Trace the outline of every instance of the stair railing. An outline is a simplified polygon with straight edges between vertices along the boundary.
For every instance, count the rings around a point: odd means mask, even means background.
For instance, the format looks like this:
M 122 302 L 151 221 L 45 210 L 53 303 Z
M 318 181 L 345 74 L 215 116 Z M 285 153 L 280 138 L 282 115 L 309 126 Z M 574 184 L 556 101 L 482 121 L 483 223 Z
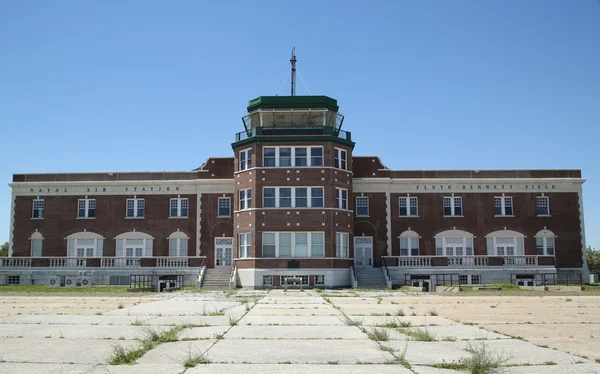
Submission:
M 386 283 L 386 285 L 388 289 L 392 289 L 392 280 L 390 272 L 388 267 L 386 261 L 385 257 L 382 257 L 382 269 L 383 273 Z
M 206 273 L 206 266 L 201 266 L 196 283 L 196 289 L 201 289 L 203 280 Z
M 356 271 L 357 270 L 353 267 L 351 267 L 351 282 L 352 288 L 358 288 L 358 281 Z
M 234 262 L 232 267 L 232 271 L 230 277 L 229 283 L 229 287 L 230 289 L 234 289 L 237 288 L 237 265 L 234 260 Z

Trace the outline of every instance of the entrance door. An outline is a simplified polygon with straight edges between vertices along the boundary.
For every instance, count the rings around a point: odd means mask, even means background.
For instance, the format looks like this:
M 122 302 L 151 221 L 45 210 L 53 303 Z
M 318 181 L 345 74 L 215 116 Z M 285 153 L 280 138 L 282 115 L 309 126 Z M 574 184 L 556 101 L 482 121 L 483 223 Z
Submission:
M 233 238 L 215 238 L 215 267 L 232 267 L 233 249 Z
M 354 237 L 354 263 L 356 268 L 373 267 L 373 241 L 372 237 L 360 236 L 362 237 Z

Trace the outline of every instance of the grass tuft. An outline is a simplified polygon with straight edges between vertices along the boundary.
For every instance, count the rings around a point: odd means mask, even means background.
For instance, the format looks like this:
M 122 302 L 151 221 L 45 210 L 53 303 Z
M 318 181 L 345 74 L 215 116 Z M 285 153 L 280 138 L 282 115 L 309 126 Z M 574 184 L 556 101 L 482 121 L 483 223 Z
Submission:
M 419 328 L 417 329 L 400 329 L 399 331 L 404 334 L 411 337 L 412 338 L 417 341 L 429 342 L 436 341 L 435 336 L 428 331 L 428 329 L 423 329 Z
M 390 335 L 389 331 L 385 329 L 380 329 L 375 327 L 368 330 L 364 329 L 364 331 L 367 335 L 369 339 L 379 342 L 380 341 L 386 341 L 390 340 Z
M 466 350 L 471 353 L 471 357 L 463 361 L 468 371 L 473 374 L 487 374 L 498 373 L 500 368 L 509 361 L 509 357 L 505 357 L 490 351 L 488 349 L 485 341 L 479 341 L 476 343 L 469 342 Z
M 353 319 L 345 315 L 342 315 L 342 321 L 348 326 L 361 326 L 363 322 L 363 318 L 354 320 Z

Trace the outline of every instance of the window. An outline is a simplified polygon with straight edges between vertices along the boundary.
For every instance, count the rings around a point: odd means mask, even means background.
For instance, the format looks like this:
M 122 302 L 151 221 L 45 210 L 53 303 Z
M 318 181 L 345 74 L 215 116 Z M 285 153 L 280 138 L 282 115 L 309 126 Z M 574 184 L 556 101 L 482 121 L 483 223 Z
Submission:
M 96 200 L 94 199 L 79 199 L 78 202 L 78 214 L 77 218 L 95 218 L 96 208 Z
M 263 147 L 263 167 L 318 167 L 323 166 L 323 147 Z
M 188 243 L 189 239 L 187 235 L 181 231 L 177 231 L 172 233 L 169 237 L 169 257 L 188 257 Z
M 537 202 L 537 215 L 540 216 L 545 216 L 550 215 L 549 208 L 549 197 L 545 196 L 539 196 L 536 198 Z
M 417 197 L 399 197 L 399 216 L 418 216 L 418 201 Z
M 334 167 L 340 169 L 347 170 L 347 154 L 346 150 L 335 148 L 334 153 Z
M 243 258 L 250 257 L 251 253 L 251 233 L 244 233 L 238 235 L 238 250 L 239 258 Z
M 170 201 L 170 217 L 188 218 L 189 202 L 188 198 L 171 198 Z
M 308 275 L 289 275 L 283 276 L 283 274 L 280 278 L 281 280 L 281 285 L 285 285 L 288 278 L 300 278 L 301 280 L 301 284 L 304 285 L 309 285 L 308 279 Z
M 468 232 L 460 230 L 449 230 L 437 234 L 435 237 L 436 249 L 436 256 L 471 256 L 474 254 L 473 245 L 473 235 Z
M 500 230 L 491 233 L 486 236 L 487 248 L 488 256 L 520 256 L 524 255 L 524 235 L 518 232 L 510 230 Z
M 129 218 L 143 218 L 144 216 L 145 204 L 145 200 L 143 199 L 139 199 L 135 198 L 133 199 L 127 199 L 126 204 L 126 217 Z
M 463 216 L 462 205 L 462 197 L 443 197 L 444 212 L 444 216 Z
M 495 197 L 494 202 L 495 216 L 512 216 L 514 215 L 513 210 L 512 197 Z
M 218 199 L 218 216 L 223 217 L 227 217 L 231 215 L 231 202 L 230 198 L 226 197 L 221 197 L 219 198 Z
M 535 237 L 536 239 L 536 251 L 537 255 L 544 256 L 555 256 L 555 236 L 553 232 L 544 229 L 544 230 L 538 232 Z
M 349 240 L 349 234 L 347 233 L 336 233 L 336 257 L 346 258 L 349 257 L 349 250 L 348 252 L 349 244 L 348 246 Z
M 30 239 L 31 243 L 31 257 L 42 257 L 43 237 L 37 230 L 36 232 L 32 234 Z
M 118 235 L 116 238 L 116 257 L 152 257 L 153 253 L 153 238 L 151 235 L 141 232 L 133 231 Z
M 320 232 L 263 232 L 262 241 L 262 257 L 296 257 L 300 258 L 313 257 L 324 257 L 324 233 Z
M 347 198 L 348 194 L 348 190 L 339 188 L 336 188 L 336 208 L 340 209 L 344 209 L 347 210 L 348 208 L 348 203 Z
M 263 190 L 263 208 L 323 208 L 323 187 L 265 187 Z
M 419 241 L 420 237 L 416 232 L 411 230 L 408 230 L 403 232 L 400 236 L 400 256 L 419 256 Z
M 9 275 L 7 281 L 7 285 L 19 285 L 20 283 L 20 275 Z
M 475 285 L 480 284 L 480 275 L 466 275 L 463 274 L 459 275 L 459 283 L 462 285 Z
M 239 152 L 239 171 L 247 170 L 248 169 L 252 168 L 252 149 L 247 149 Z
M 92 232 L 85 231 L 67 235 L 67 257 L 103 257 L 103 242 L 104 238 L 100 235 Z
M 315 285 L 325 285 L 325 276 L 323 275 L 315 275 L 314 278 Z
M 273 276 L 271 275 L 263 275 L 263 286 L 269 286 L 269 287 L 273 286 Z
M 32 218 L 40 218 L 38 219 L 44 218 L 44 200 L 42 199 L 34 199 L 33 202 Z
M 357 196 L 356 199 L 356 216 L 369 216 L 369 198 L 364 196 Z
M 239 190 L 239 209 L 241 210 L 250 209 L 251 207 L 251 189 L 247 189 L 243 190 Z

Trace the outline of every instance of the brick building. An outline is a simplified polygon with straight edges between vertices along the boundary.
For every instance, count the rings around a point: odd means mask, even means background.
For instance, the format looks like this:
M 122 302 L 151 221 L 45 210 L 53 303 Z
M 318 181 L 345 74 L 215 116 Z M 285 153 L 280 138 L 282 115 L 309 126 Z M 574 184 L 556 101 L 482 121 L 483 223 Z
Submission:
M 85 270 L 95 284 L 127 284 L 130 274 L 184 275 L 187 283 L 220 279 L 224 286 L 259 287 L 281 286 L 287 277 L 300 278 L 305 285 L 331 287 L 343 286 L 390 287 L 394 284 L 437 285 L 449 282 L 471 284 L 505 281 L 525 285 L 586 271 L 581 170 L 437 170 L 421 171 L 389 170 L 378 157 L 354 156 L 351 133 L 342 129 L 344 117 L 339 113 L 337 101 L 325 96 L 260 97 L 250 102 L 243 120 L 244 128 L 235 138 L 232 158 L 209 158 L 198 170 L 183 172 L 36 174 L 13 175 L 9 258 L 0 260 L 0 284 L 47 283 L 53 276 L 67 277 Z

